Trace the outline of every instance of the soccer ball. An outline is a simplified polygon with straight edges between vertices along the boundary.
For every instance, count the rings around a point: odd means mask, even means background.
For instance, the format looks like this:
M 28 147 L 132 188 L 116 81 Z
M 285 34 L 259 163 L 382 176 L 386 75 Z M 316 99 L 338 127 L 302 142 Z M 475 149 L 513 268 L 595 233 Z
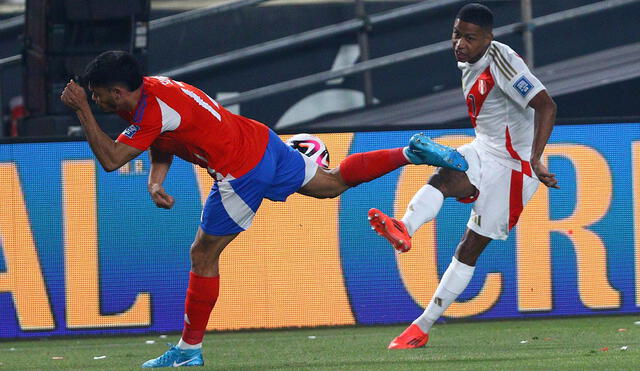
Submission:
M 286 143 L 293 148 L 312 159 L 320 166 L 328 169 L 330 160 L 329 153 L 325 145 L 321 139 L 311 134 L 301 133 L 302 134 L 297 134 L 290 138 Z

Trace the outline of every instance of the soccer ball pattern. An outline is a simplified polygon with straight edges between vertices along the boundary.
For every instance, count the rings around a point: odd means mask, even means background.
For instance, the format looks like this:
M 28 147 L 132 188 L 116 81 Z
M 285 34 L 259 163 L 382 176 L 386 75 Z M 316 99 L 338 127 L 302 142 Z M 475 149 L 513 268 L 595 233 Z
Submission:
M 286 142 L 288 145 L 314 160 L 318 165 L 324 168 L 328 168 L 330 161 L 329 153 L 325 145 L 321 139 L 313 135 L 305 133 L 297 134 L 292 137 Z

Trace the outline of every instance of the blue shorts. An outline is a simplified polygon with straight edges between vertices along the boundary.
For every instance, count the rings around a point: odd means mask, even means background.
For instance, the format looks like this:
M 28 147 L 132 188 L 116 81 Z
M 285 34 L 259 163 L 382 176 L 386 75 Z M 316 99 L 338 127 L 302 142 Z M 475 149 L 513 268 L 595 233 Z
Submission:
M 202 214 L 200 226 L 205 233 L 212 235 L 226 235 L 238 233 L 247 229 L 250 225 L 264 197 L 273 201 L 285 201 L 288 196 L 297 191 L 313 177 L 317 168 L 317 164 L 285 143 L 270 129 L 268 144 L 262 159 L 254 168 L 239 178 L 231 180 L 216 181 L 205 203 Z

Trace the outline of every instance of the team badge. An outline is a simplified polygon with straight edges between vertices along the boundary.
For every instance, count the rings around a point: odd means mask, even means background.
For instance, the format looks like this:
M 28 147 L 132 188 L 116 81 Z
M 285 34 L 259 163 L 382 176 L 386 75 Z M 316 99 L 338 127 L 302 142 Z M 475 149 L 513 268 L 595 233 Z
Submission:
M 130 139 L 140 130 L 140 126 L 136 125 L 131 125 L 125 129 L 122 134 Z
M 533 87 L 533 85 L 525 76 L 521 76 L 514 84 L 513 87 L 524 97 L 526 96 Z
M 487 85 L 485 80 L 479 80 L 478 90 L 479 90 L 480 95 L 485 95 L 487 89 Z

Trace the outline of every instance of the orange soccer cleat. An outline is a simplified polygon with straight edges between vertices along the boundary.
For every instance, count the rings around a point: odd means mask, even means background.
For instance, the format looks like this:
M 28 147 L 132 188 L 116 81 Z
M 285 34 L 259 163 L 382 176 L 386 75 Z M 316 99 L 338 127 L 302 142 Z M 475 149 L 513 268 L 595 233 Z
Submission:
M 429 337 L 428 333 L 424 333 L 416 324 L 411 324 L 405 331 L 398 336 L 392 340 L 387 349 L 408 349 L 424 347 L 427 344 Z
M 411 248 L 411 236 L 409 236 L 408 232 L 403 222 L 388 216 L 379 210 L 374 208 L 371 208 L 368 213 L 368 219 L 372 229 L 389 241 L 398 252 L 408 252 Z

